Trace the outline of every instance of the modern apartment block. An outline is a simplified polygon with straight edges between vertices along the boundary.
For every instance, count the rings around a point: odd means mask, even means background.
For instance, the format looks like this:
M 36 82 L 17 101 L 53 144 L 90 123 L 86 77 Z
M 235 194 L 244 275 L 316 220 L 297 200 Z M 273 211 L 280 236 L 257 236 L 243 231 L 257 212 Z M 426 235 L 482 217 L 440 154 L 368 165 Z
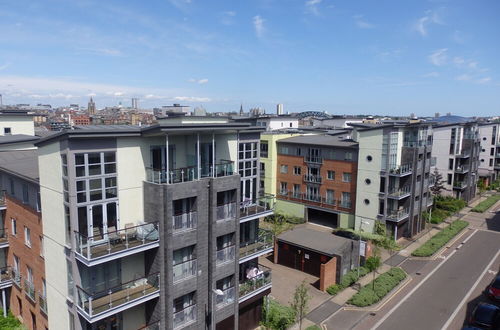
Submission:
M 487 185 L 496 180 L 500 177 L 500 123 L 486 123 L 482 124 L 479 124 L 479 132 L 481 149 L 479 154 L 478 173 L 479 177 L 484 180 Z
M 259 193 L 259 174 L 260 128 L 218 117 L 170 117 L 150 127 L 112 126 L 83 128 L 59 133 L 38 142 L 41 196 L 45 237 L 45 251 L 48 309 L 58 313 L 49 313 L 49 329 L 253 329 L 260 321 L 263 299 L 271 290 L 271 272 L 258 264 L 258 257 L 273 250 L 271 236 L 259 228 L 259 218 L 273 213 L 273 198 Z
M 436 160 L 435 168 L 440 172 L 443 178 L 444 188 L 441 194 L 452 196 L 456 198 L 461 198 L 468 202 L 475 196 L 478 177 L 479 154 L 481 149 L 478 124 L 475 122 L 468 122 L 466 123 L 461 123 L 437 125 L 433 127 L 434 136 L 433 141 L 432 155 Z
M 323 135 L 312 135 L 308 136 L 298 136 L 282 139 L 277 142 L 278 149 L 277 166 L 277 196 L 276 209 L 292 215 L 303 217 L 308 221 L 335 228 L 339 227 L 352 228 L 354 224 L 354 210 L 357 194 L 356 190 L 358 153 L 358 144 L 352 141 L 343 140 L 337 136 Z
M 425 223 L 422 213 L 427 212 L 432 204 L 432 197 L 428 188 L 432 183 L 431 174 L 432 126 L 428 123 L 416 123 L 403 122 L 399 123 L 375 124 L 353 124 L 352 139 L 358 143 L 359 147 L 356 208 L 355 229 L 364 231 L 372 232 L 376 221 L 385 224 L 388 233 L 397 240 L 402 237 L 412 237 L 424 229 Z
M 5 151 L 0 153 L 0 185 L 2 192 L 0 200 L 0 284 L 3 315 L 9 310 L 30 330 L 43 329 L 48 329 L 45 270 L 44 259 L 44 239 L 39 196 L 39 182 L 36 150 L 27 150 L 23 151 Z

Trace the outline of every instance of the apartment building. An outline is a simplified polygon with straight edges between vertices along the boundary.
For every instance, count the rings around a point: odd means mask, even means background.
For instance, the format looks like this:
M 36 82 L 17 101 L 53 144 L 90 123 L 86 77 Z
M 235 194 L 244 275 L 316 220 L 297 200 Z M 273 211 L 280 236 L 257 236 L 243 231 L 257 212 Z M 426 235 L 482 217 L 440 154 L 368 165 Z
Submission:
M 481 151 L 479 129 L 477 122 L 467 122 L 465 123 L 457 123 L 437 125 L 433 126 L 433 140 L 432 157 L 436 159 L 436 163 L 432 170 L 437 169 L 441 174 L 443 178 L 444 188 L 441 194 L 451 196 L 457 198 L 461 198 L 468 202 L 476 195 L 476 184 L 478 179 L 479 155 Z
M 486 185 L 488 185 L 499 178 L 500 172 L 500 123 L 483 123 L 479 125 L 480 148 L 478 168 L 478 174 L 481 179 L 485 181 Z
M 102 127 L 93 126 L 59 133 L 38 142 L 41 196 L 46 241 L 45 250 L 48 309 L 59 313 L 49 313 L 49 329 L 252 329 L 259 324 L 264 298 L 271 290 L 271 272 L 258 264 L 258 257 L 273 250 L 271 236 L 259 228 L 259 218 L 273 213 L 273 198 L 259 193 L 259 174 L 260 128 L 218 117 L 173 117 L 149 127 L 114 126 Z
M 0 136 L 11 135 L 25 135 L 34 136 L 34 128 L 33 115 L 29 114 L 27 110 L 10 110 L 4 109 L 0 111 Z
M 357 183 L 357 189 L 355 229 L 368 232 L 373 232 L 376 220 L 385 225 L 388 233 L 397 240 L 402 237 L 411 237 L 423 230 L 425 226 L 425 221 L 422 213 L 427 212 L 432 205 L 432 197 L 429 190 L 432 180 L 430 173 L 432 142 L 432 126 L 428 123 L 393 122 L 385 124 L 353 124 L 352 139 L 358 143 L 359 149 Z
M 339 227 L 350 228 L 354 227 L 354 212 L 356 200 L 357 165 L 358 161 L 358 143 L 344 139 L 337 136 L 323 135 L 311 135 L 309 136 L 295 136 L 277 141 L 278 150 L 277 163 L 277 193 L 276 209 L 295 216 L 304 217 L 307 221 L 335 228 Z
M 43 234 L 43 230 L 39 196 L 39 182 L 36 150 L 27 150 L 23 151 L 5 151 L 0 153 L 0 185 L 2 192 L 0 203 L 0 287 L 2 293 L 2 308 L 5 314 L 9 309 L 29 330 L 48 329 L 47 315 L 46 282 L 45 278 L 44 247 L 45 238 Z

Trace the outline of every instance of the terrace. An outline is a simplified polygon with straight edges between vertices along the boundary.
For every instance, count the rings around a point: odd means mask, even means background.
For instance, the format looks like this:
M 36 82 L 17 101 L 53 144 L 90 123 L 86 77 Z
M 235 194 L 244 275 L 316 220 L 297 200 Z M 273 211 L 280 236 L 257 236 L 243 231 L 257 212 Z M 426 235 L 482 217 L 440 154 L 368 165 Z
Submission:
M 250 199 L 240 202 L 240 222 L 244 222 L 249 221 L 254 219 L 271 215 L 274 211 L 275 201 L 274 195 L 267 194 L 263 194 L 263 195 L 254 199 Z
M 274 247 L 273 238 L 272 232 L 263 229 L 259 229 L 258 235 L 256 240 L 248 242 L 241 242 L 239 250 L 239 263 L 242 263 L 273 251 Z
M 247 275 L 247 279 L 239 284 L 239 303 L 249 299 L 271 288 L 272 284 L 272 277 L 271 270 L 265 266 L 259 265 L 259 267 L 254 269 L 252 276 Z

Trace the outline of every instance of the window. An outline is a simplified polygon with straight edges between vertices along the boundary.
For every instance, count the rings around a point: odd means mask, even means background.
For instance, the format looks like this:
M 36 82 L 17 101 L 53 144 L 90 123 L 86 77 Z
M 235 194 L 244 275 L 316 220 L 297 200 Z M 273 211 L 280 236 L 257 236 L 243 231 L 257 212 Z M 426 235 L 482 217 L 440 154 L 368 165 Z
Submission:
M 95 153 L 75 154 L 75 168 L 77 177 L 92 176 L 108 174 L 116 173 L 116 158 L 114 152 L 99 152 Z
M 287 174 L 288 170 L 288 165 L 281 165 L 280 168 L 280 173 L 285 174 Z
M 41 200 L 40 191 L 38 191 L 37 194 L 36 206 L 37 212 L 41 212 Z
M 11 178 L 9 178 L 9 180 L 10 192 L 12 196 L 15 196 L 15 189 L 14 180 Z
M 289 154 L 289 151 L 288 147 L 282 146 L 279 149 L 279 153 L 281 154 L 285 154 L 285 155 Z
M 9 127 L 4 127 L 4 135 L 10 135 L 11 133 L 11 128 Z
M 23 184 L 22 186 L 23 198 L 23 204 L 28 204 L 29 202 L 29 195 L 28 186 L 27 184 Z
M 11 219 L 11 232 L 13 236 L 16 236 L 17 234 L 17 223 L 16 219 L 12 218 Z
M 233 275 L 224 278 L 216 282 L 216 289 L 220 290 L 224 293 L 221 295 L 217 295 L 216 298 L 216 304 L 218 308 L 234 302 L 235 291 L 234 288 L 233 279 Z
M 447 184 L 451 184 L 452 182 L 452 174 L 448 174 L 447 177 Z
M 287 187 L 287 183 L 285 182 L 280 182 L 280 194 L 285 195 L 286 195 L 288 191 Z
M 341 205 L 343 207 L 350 208 L 351 206 L 351 194 L 348 192 L 342 192 L 342 196 Z
M 489 159 L 489 166 L 493 166 L 493 159 Z
M 454 161 L 453 159 L 449 159 L 449 163 L 448 168 L 449 170 L 453 170 Z
M 326 203 L 329 204 L 334 204 L 334 190 L 328 189 L 327 188 L 326 195 Z
M 266 141 L 261 141 L 260 144 L 260 157 L 265 158 L 269 157 L 268 156 L 268 142 Z
M 329 170 L 327 172 L 327 179 L 330 180 L 335 180 L 335 171 Z
M 301 156 L 302 155 L 301 150 L 300 146 L 299 148 L 298 146 L 296 149 L 296 156 Z
M 346 152 L 345 155 L 345 160 L 351 160 L 353 159 L 353 155 L 352 152 Z
M 178 298 L 174 299 L 173 304 L 173 329 L 179 328 L 196 321 L 196 308 L 195 310 L 196 305 L 195 292 L 190 293 L 185 295 Z
M 195 245 L 190 246 L 173 251 L 173 281 L 176 282 L 196 275 L 196 262 Z
M 66 260 L 67 266 L 67 283 L 68 297 L 73 301 L 74 289 L 73 270 L 71 261 L 70 260 Z
M 66 234 L 66 244 L 69 246 L 71 246 L 71 232 L 70 213 L 69 208 L 66 204 L 64 207 L 64 214 Z
M 493 156 L 495 151 L 495 148 L 491 148 L 490 151 L 490 156 Z
M 44 240 L 43 236 L 39 236 L 40 246 L 40 256 L 43 257 L 44 257 Z
M 31 232 L 29 228 L 25 226 L 24 228 L 24 232 L 25 244 L 26 245 L 29 247 L 31 247 Z
M 301 167 L 299 166 L 294 166 L 294 175 L 301 175 Z
M 19 256 L 18 258 L 15 254 L 14 257 L 14 269 L 19 276 L 20 268 L 20 261 Z
M 300 198 L 301 192 L 301 185 L 299 184 L 294 184 L 293 187 L 293 197 L 296 198 Z
M 343 182 L 351 182 L 351 173 L 344 172 L 343 175 Z
M 371 162 L 373 159 L 371 155 L 368 155 L 366 158 L 368 162 Z

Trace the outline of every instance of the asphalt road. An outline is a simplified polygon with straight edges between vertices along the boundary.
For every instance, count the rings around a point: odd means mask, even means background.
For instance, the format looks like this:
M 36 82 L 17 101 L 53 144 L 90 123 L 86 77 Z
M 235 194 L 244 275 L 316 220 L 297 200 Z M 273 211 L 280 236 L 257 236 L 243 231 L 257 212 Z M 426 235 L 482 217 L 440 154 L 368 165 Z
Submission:
M 382 330 L 441 329 L 455 311 L 469 291 L 480 278 L 485 268 L 492 260 L 500 249 L 500 233 L 492 231 L 476 231 L 461 248 L 452 253 L 439 269 L 432 274 L 411 296 L 393 310 L 386 314 L 382 323 L 378 323 L 377 329 Z M 490 268 L 499 268 L 494 263 Z

